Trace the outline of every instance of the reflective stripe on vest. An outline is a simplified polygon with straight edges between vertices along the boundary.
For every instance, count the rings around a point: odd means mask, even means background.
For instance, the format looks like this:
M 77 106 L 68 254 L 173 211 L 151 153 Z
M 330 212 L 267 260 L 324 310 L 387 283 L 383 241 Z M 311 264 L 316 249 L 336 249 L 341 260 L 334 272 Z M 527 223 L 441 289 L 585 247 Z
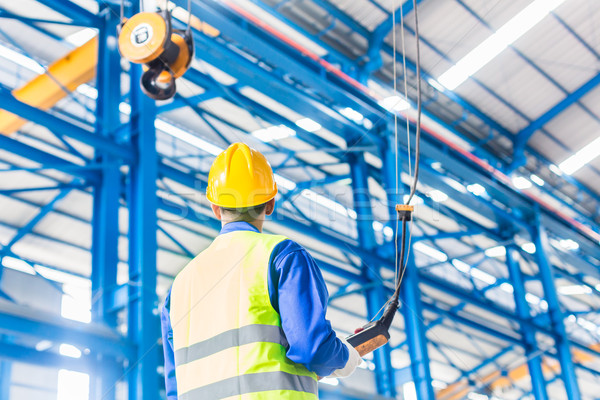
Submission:
M 267 235 L 249 231 L 236 231 L 218 236 L 213 243 L 186 266 L 175 279 L 172 290 L 170 315 L 172 324 L 178 394 L 180 399 L 215 399 L 258 400 L 281 399 L 315 400 L 317 392 L 316 375 L 301 365 L 293 362 L 286 357 L 287 342 L 281 328 L 280 316 L 271 305 L 267 283 L 270 257 L 275 246 L 286 238 L 281 236 Z

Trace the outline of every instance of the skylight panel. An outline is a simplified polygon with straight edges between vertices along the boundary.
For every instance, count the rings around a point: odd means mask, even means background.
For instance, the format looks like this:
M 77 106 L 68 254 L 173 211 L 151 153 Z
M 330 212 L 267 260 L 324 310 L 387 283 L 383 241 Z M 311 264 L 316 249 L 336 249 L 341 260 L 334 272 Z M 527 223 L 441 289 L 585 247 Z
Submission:
M 450 90 L 454 90 L 471 76 L 497 56 L 504 50 L 541 21 L 546 16 L 566 0 L 535 0 L 479 45 L 438 78 L 438 82 Z

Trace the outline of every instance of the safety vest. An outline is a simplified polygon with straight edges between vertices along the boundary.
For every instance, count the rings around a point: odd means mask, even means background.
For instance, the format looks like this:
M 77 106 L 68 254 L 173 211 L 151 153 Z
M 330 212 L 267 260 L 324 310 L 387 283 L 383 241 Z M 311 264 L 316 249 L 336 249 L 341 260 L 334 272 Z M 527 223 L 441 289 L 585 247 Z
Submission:
M 281 317 L 271 305 L 268 288 L 268 273 L 271 254 L 276 245 L 287 238 L 250 231 L 235 231 L 218 236 L 210 246 L 190 262 L 175 278 L 171 293 L 170 315 L 173 332 L 178 400 L 210 400 L 214 399 L 259 400 L 281 399 L 296 400 L 317 400 L 317 375 L 303 366 L 292 361 L 286 357 L 287 342 L 281 326 Z

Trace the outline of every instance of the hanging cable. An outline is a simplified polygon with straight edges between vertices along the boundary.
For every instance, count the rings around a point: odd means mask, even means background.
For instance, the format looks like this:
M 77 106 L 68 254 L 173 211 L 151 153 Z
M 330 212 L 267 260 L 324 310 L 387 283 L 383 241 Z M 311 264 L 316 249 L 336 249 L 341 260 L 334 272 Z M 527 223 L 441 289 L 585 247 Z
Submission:
M 419 173 L 420 149 L 421 121 L 421 111 L 422 106 L 421 101 L 421 80 L 420 57 L 420 41 L 418 21 L 417 0 L 413 0 L 413 9 L 415 20 L 415 31 L 416 53 L 416 58 L 415 62 L 416 66 L 417 94 L 417 109 L 416 132 L 415 157 L 415 170 L 411 189 L 408 200 L 405 204 L 409 204 L 415 194 L 417 186 Z
M 421 103 L 420 60 L 418 24 L 417 7 L 417 1 L 413 0 L 413 7 L 415 15 L 415 34 L 417 50 L 417 120 L 415 154 L 415 170 L 411 190 L 407 201 L 402 204 L 397 204 L 395 208 L 398 214 L 394 239 L 396 252 L 395 261 L 395 285 L 393 294 L 377 313 L 386 308 L 381 317 L 377 321 L 372 320 L 364 326 L 356 330 L 354 334 L 347 338 L 348 342 L 355 347 L 361 356 L 365 355 L 386 344 L 390 339 L 389 330 L 399 306 L 399 297 L 401 284 L 406 270 L 407 260 L 407 245 L 406 241 L 407 223 L 412 221 L 412 213 L 414 209 L 410 203 L 416 191 L 418 180 L 420 153 L 420 137 Z M 398 153 L 397 116 L 394 112 L 394 128 L 395 146 L 394 153 L 396 157 L 395 164 L 396 169 L 395 173 L 396 185 L 395 192 L 397 196 L 400 184 L 398 162 Z M 396 90 L 396 25 L 395 10 L 392 16 L 393 28 L 393 68 L 394 90 Z M 398 221 L 402 222 L 401 234 L 398 233 Z M 406 68 L 405 61 L 403 58 L 404 75 L 406 78 Z M 401 239 L 399 255 L 398 252 L 398 239 Z M 407 90 L 405 86 L 405 93 L 407 96 Z M 408 154 L 410 160 L 410 150 Z

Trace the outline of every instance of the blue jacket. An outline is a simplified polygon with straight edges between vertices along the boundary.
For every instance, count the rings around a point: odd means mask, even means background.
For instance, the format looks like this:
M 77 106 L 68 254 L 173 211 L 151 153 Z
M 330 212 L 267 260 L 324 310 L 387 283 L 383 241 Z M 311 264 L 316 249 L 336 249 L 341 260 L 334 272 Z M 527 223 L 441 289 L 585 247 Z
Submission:
M 314 260 L 302 246 L 290 240 L 285 240 L 276 246 L 271 256 L 268 275 L 268 287 L 271 304 L 281 317 L 282 327 L 289 344 L 286 356 L 293 361 L 303 365 L 320 376 L 328 376 L 336 369 L 344 367 L 349 357 L 348 349 L 336 336 L 329 321 L 325 317 L 327 303 L 329 295 L 321 273 Z M 165 363 L 165 374 L 166 392 L 168 400 L 177 400 L 177 391 L 173 344 L 173 332 L 170 319 L 170 291 L 167 296 L 161 315 L 162 334 Z M 240 230 L 259 231 L 252 225 L 245 222 L 234 222 L 225 225 L 219 234 Z

